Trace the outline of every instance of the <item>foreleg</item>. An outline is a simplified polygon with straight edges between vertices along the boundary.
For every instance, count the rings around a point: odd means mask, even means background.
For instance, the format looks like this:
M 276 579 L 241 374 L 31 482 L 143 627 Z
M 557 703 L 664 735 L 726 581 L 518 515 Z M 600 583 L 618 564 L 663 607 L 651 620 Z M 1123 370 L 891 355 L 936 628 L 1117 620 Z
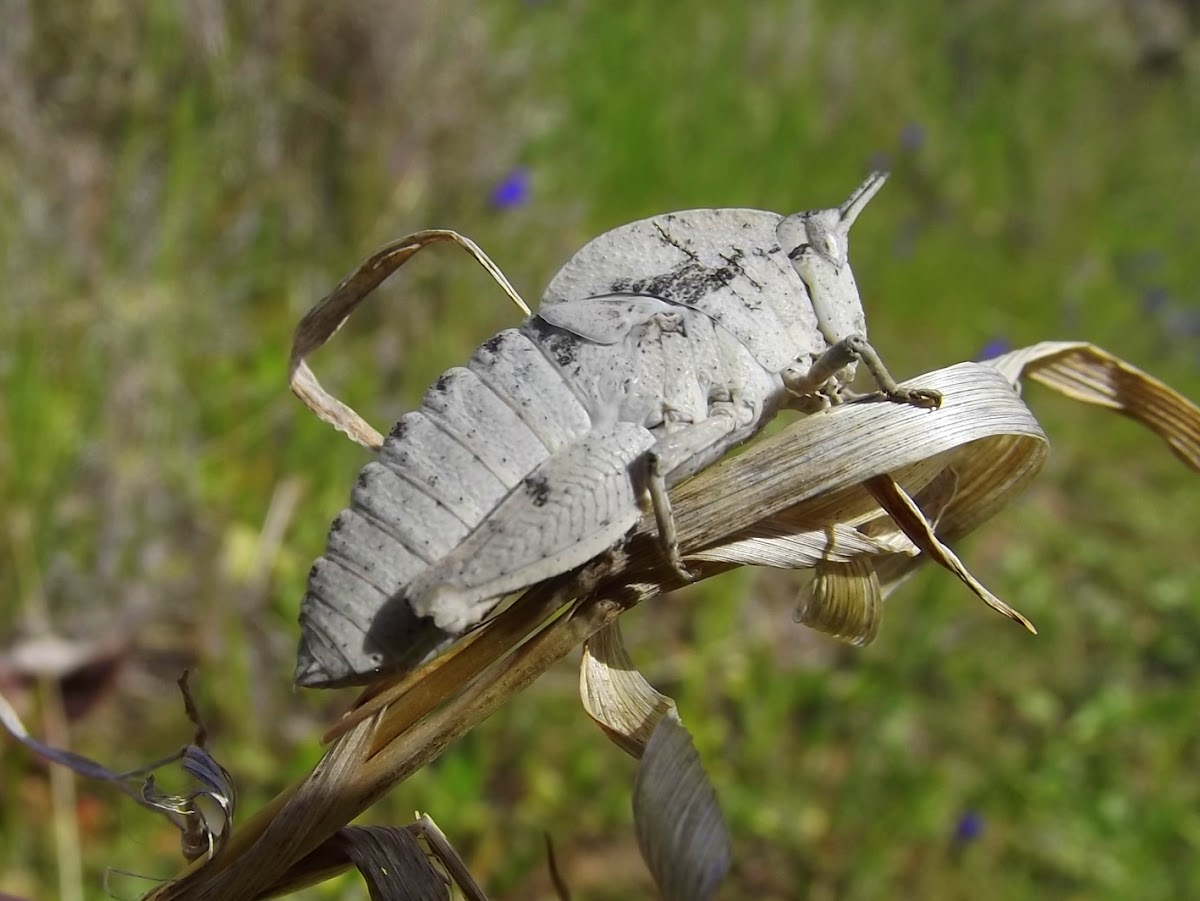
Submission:
M 830 347 L 803 374 L 791 368 L 783 373 L 784 384 L 790 392 L 802 397 L 812 396 L 841 370 L 852 363 L 862 362 L 871 374 L 881 391 L 889 401 L 927 408 L 939 408 L 942 401 L 942 394 L 936 390 L 901 387 L 891 375 L 878 354 L 863 335 L 849 335 Z

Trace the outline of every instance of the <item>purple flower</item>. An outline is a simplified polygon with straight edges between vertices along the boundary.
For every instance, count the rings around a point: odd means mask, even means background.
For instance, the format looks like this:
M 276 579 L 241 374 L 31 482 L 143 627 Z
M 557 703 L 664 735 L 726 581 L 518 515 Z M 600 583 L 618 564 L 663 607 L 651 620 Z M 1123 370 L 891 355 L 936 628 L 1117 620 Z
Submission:
M 1160 286 L 1154 286 L 1143 291 L 1140 302 L 1141 307 L 1143 311 L 1152 314 L 1160 314 L 1169 307 L 1170 296 L 1166 289 Z
M 925 145 L 927 133 L 924 127 L 917 123 L 911 122 L 904 126 L 899 137 L 899 143 L 902 150 L 908 153 L 918 153 Z
M 527 201 L 531 190 L 530 173 L 526 167 L 517 167 L 512 170 L 499 183 L 494 186 L 489 195 L 490 203 L 495 209 L 502 210 L 510 209 L 521 205 Z
M 975 841 L 981 837 L 984 831 L 985 823 L 981 813 L 969 810 L 962 813 L 956 823 L 953 836 L 956 844 L 965 845 Z
M 1003 338 L 995 337 L 986 342 L 977 355 L 976 359 L 980 361 L 991 359 L 999 356 L 1011 350 L 1011 344 Z

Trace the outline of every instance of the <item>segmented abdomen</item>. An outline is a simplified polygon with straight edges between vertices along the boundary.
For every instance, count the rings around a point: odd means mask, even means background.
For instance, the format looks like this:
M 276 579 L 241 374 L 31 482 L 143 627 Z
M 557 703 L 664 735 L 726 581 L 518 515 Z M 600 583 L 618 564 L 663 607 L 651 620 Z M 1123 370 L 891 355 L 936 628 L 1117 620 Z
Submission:
M 412 666 L 452 638 L 413 614 L 401 592 L 424 569 L 453 550 L 520 481 L 557 450 L 588 433 L 592 425 L 587 411 L 560 373 L 528 336 L 517 330 L 505 330 L 480 347 L 467 366 L 450 369 L 428 390 L 419 409 L 400 418 L 376 459 L 362 468 L 348 507 L 335 519 L 325 553 L 313 566 L 301 611 L 302 638 L 296 674 L 297 684 L 311 686 L 343 684 L 361 680 L 386 663 L 387 668 Z

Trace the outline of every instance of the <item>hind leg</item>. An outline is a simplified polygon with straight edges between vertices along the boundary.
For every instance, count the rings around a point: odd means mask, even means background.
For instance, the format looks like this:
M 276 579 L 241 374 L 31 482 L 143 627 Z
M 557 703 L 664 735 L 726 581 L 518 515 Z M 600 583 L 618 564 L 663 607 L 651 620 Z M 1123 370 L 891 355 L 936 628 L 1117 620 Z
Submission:
M 713 415 L 684 429 L 677 430 L 660 439 L 648 452 L 648 491 L 658 530 L 659 540 L 664 556 L 676 574 L 686 582 L 694 581 L 696 577 L 683 562 L 678 543 L 678 537 L 667 488 L 667 479 L 670 474 L 727 439 L 740 425 L 731 404 L 719 407 Z

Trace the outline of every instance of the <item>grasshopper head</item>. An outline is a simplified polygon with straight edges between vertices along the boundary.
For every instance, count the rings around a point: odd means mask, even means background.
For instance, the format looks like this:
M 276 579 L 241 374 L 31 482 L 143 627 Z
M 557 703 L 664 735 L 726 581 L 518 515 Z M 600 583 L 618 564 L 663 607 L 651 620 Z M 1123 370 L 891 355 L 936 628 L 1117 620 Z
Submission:
M 865 326 L 861 302 L 848 259 L 848 232 L 861 211 L 886 180 L 886 173 L 876 172 L 870 175 L 839 208 L 801 212 L 784 218 L 776 229 L 780 245 L 806 286 L 823 336 L 830 345 L 852 334 L 864 334 Z

